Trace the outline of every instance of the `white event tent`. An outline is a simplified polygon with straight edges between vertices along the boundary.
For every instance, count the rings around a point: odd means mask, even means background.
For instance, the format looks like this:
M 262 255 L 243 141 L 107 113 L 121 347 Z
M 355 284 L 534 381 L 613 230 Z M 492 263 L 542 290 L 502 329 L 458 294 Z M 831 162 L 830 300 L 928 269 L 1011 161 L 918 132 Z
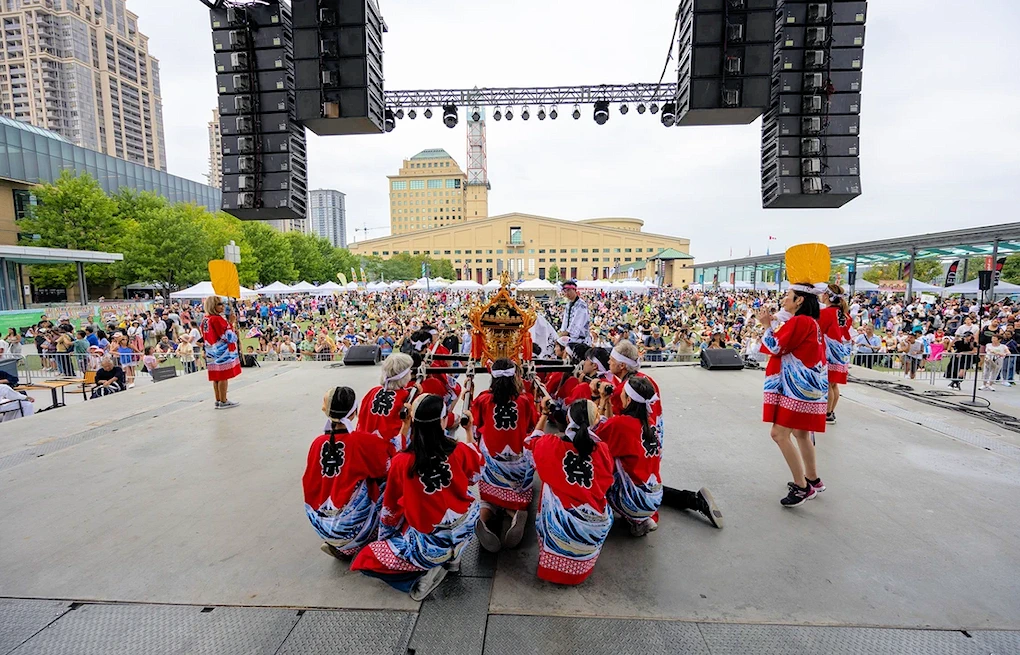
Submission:
M 259 294 L 269 296 L 293 293 L 293 289 L 288 285 L 279 281 L 275 282 L 257 290 Z
M 979 286 L 979 278 L 973 280 L 947 287 L 943 291 L 944 294 L 956 294 L 975 295 L 981 293 Z M 1020 294 L 1020 285 L 1013 284 L 1000 280 L 995 286 L 995 295 L 1009 295 Z
M 170 298 L 193 299 L 205 298 L 216 294 L 210 281 L 204 281 L 185 289 L 170 294 Z M 260 293 L 245 287 L 240 286 L 241 298 L 256 298 Z

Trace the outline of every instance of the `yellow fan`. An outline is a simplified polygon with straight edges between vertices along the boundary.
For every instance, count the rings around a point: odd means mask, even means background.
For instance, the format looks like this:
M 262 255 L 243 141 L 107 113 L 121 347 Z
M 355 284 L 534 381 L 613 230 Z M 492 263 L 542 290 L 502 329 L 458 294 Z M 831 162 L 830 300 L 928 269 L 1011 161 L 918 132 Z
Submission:
M 808 243 L 790 247 L 785 253 L 786 279 L 795 284 L 802 283 L 814 284 L 826 282 L 830 279 L 831 263 L 831 258 L 829 249 L 826 245 L 818 243 Z
M 222 296 L 240 300 L 240 288 L 238 274 L 235 264 L 226 260 L 211 260 L 208 265 L 211 283 L 216 294 Z

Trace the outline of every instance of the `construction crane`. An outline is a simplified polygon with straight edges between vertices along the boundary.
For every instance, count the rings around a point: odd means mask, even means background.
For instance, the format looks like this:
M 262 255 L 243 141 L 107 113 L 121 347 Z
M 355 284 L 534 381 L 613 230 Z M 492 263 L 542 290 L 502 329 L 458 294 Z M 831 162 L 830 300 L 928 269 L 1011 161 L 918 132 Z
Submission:
M 357 243 L 357 233 L 361 232 L 363 236 L 363 240 L 366 238 L 369 232 L 380 230 L 388 230 L 389 228 L 384 226 L 374 227 L 368 227 L 366 222 L 363 227 L 354 229 L 355 235 L 354 243 Z

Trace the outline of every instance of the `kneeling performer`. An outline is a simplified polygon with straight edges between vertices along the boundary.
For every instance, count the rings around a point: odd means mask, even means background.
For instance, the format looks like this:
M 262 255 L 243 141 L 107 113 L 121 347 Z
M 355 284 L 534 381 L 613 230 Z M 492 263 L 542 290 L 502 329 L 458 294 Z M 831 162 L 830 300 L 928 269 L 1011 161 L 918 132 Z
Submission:
M 313 527 L 324 540 L 321 550 L 339 559 L 350 559 L 364 546 L 376 538 L 382 489 L 391 458 L 395 452 L 391 443 L 374 434 L 356 429 L 354 420 L 357 412 L 355 393 L 350 387 L 336 387 L 324 396 L 323 409 L 329 419 L 329 431 L 314 440 L 309 450 L 303 484 L 306 513 Z

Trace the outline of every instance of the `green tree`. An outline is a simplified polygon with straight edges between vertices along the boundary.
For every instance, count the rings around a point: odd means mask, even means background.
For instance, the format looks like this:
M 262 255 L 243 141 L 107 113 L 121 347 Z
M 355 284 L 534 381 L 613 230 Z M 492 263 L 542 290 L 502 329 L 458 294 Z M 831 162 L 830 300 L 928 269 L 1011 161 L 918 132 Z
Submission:
M 117 215 L 117 203 L 106 195 L 96 180 L 84 172 L 79 177 L 66 168 L 54 183 L 41 185 L 32 191 L 38 202 L 27 217 L 19 222 L 18 229 L 24 236 L 21 241 L 22 245 L 97 251 L 116 251 L 124 237 L 124 220 Z M 32 277 L 38 286 L 65 288 L 75 283 L 77 274 L 75 265 L 32 266 Z M 87 265 L 86 276 L 92 284 L 106 284 L 114 279 L 115 270 L 105 265 Z
M 244 221 L 241 226 L 245 242 L 251 249 L 252 259 L 256 262 L 257 270 L 256 279 L 260 284 L 265 285 L 278 281 L 288 283 L 296 281 L 298 276 L 295 269 L 290 244 L 284 239 L 283 235 L 264 223 L 256 221 Z M 245 257 L 242 251 L 242 264 Z
M 204 229 L 207 213 L 205 209 L 190 203 L 157 208 L 151 207 L 137 215 L 124 249 L 125 263 L 124 269 L 135 279 L 157 283 L 163 290 L 165 297 L 174 289 L 181 288 L 208 279 L 208 261 L 214 257 Z
M 882 280 L 894 280 L 907 279 L 901 274 L 907 262 L 893 262 L 871 267 L 863 274 L 863 278 L 870 282 L 877 283 Z M 943 274 L 943 267 L 940 261 L 936 259 L 915 260 L 914 279 L 930 283 L 940 282 Z
M 557 265 L 554 264 L 549 267 L 547 274 L 547 280 L 554 283 L 560 281 L 560 271 Z
M 1020 284 L 1020 255 L 1009 255 L 1007 257 L 1002 270 L 1001 280 L 1015 284 Z
M 206 213 L 203 222 L 203 230 L 210 248 L 209 255 L 211 259 L 219 259 L 224 257 L 223 247 L 233 241 L 240 251 L 240 262 L 237 267 L 239 280 L 242 285 L 250 287 L 258 281 L 258 274 L 259 266 L 252 248 L 245 239 L 242 221 L 224 212 Z
M 297 277 L 301 280 L 311 282 L 318 282 L 325 281 L 328 275 L 325 259 L 316 242 L 317 237 L 297 232 L 288 232 L 283 235 L 291 250 L 292 260 L 297 273 Z
M 440 277 L 448 280 L 452 280 L 456 279 L 456 272 L 450 259 L 437 259 L 425 258 L 430 267 L 431 273 L 433 278 Z

